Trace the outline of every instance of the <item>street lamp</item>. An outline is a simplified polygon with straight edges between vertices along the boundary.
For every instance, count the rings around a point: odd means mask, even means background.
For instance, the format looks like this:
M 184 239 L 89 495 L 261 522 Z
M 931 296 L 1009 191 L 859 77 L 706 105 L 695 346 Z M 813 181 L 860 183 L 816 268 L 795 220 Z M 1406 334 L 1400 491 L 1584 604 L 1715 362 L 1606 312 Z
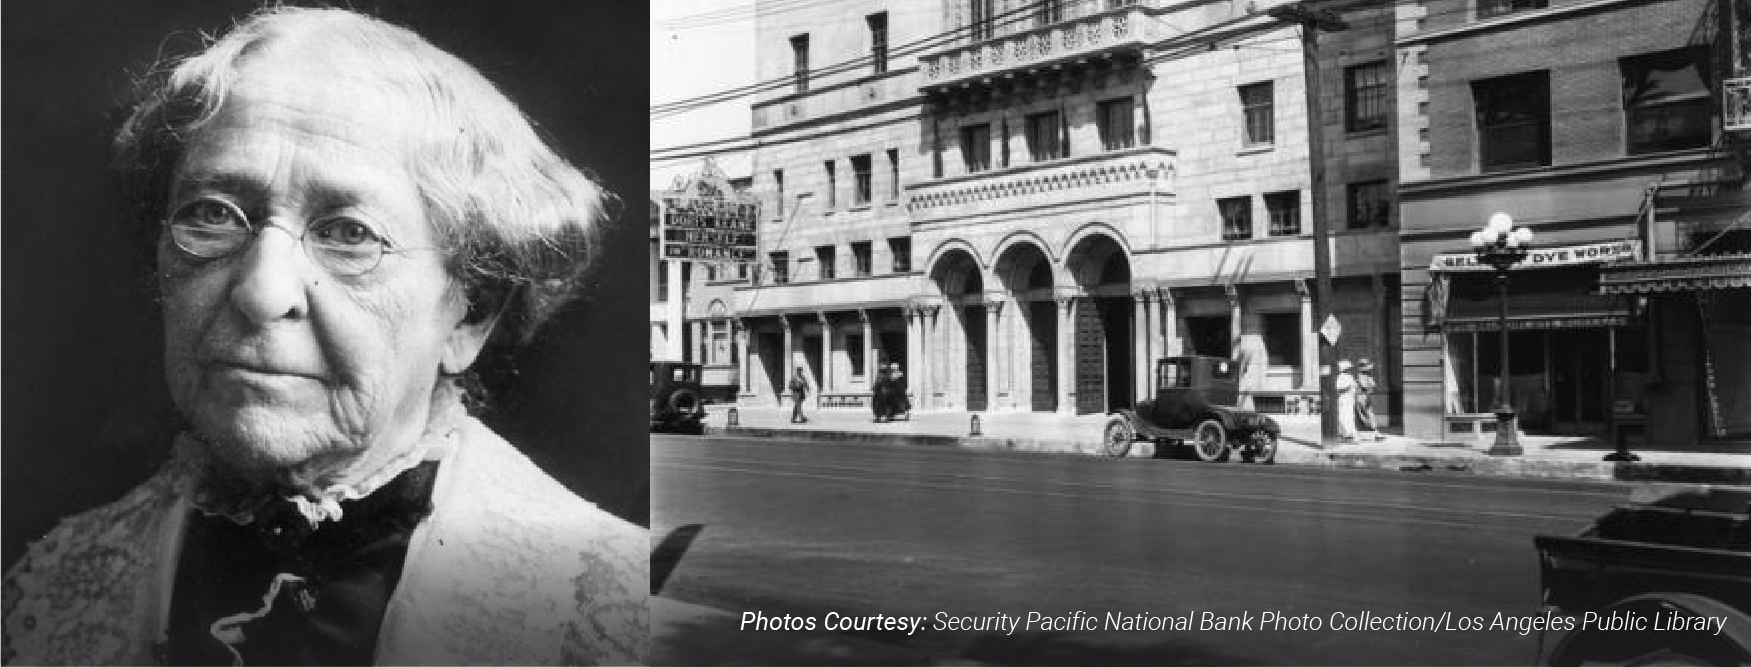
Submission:
M 1488 454 L 1498 456 L 1520 456 L 1523 452 L 1517 437 L 1517 419 L 1509 394 L 1509 333 L 1507 320 L 1508 270 L 1526 258 L 1533 239 L 1533 231 L 1524 227 L 1514 228 L 1512 217 L 1505 213 L 1494 213 L 1483 229 L 1471 235 L 1470 241 L 1479 262 L 1491 266 L 1496 270 L 1495 281 L 1498 293 L 1500 344 L 1500 365 L 1497 379 L 1496 404 L 1493 410 L 1497 418 L 1496 439 Z

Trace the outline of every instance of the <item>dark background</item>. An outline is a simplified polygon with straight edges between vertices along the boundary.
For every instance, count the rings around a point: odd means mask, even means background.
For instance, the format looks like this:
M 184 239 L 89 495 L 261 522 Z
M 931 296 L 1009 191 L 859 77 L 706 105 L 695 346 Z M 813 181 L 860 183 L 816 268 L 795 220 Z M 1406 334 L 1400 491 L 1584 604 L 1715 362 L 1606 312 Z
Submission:
M 3 31 L 3 191 L 0 196 L 4 331 L 3 422 L 0 426 L 0 495 L 4 516 L 0 554 L 8 566 L 61 517 L 113 500 L 149 475 L 165 457 L 177 424 L 162 377 L 162 327 L 151 279 L 152 254 L 117 191 L 108 141 L 124 116 L 134 78 L 161 55 L 186 55 L 254 6 L 236 1 L 7 2 L 0 14 Z M 648 525 L 648 469 L 644 385 L 648 358 L 644 210 L 648 90 L 643 6 L 600 2 L 353 0 L 350 7 L 412 29 L 478 68 L 524 110 L 562 155 L 593 172 L 628 203 L 611 229 L 585 299 L 561 315 L 531 346 L 515 353 L 513 370 L 487 374 L 497 410 L 485 420 L 579 494 L 632 521 Z

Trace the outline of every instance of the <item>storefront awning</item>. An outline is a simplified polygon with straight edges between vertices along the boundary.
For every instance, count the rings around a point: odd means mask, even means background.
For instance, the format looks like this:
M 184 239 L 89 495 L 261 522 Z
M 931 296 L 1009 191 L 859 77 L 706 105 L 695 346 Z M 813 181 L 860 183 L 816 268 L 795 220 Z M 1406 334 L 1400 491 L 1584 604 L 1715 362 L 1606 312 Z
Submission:
M 1598 294 L 1599 267 L 1595 265 L 1570 266 L 1514 273 L 1510 280 L 1507 304 L 1507 323 L 1510 330 L 1562 329 L 1625 326 L 1631 323 L 1631 312 L 1627 301 L 1618 297 Z M 1499 300 L 1492 275 L 1488 273 L 1458 272 L 1449 274 L 1437 274 L 1430 288 L 1430 324 L 1451 333 L 1499 330 L 1501 325 Z
M 1660 293 L 1743 288 L 1751 288 L 1751 254 L 1725 255 L 1623 263 L 1602 268 L 1599 283 L 1600 292 L 1607 295 Z

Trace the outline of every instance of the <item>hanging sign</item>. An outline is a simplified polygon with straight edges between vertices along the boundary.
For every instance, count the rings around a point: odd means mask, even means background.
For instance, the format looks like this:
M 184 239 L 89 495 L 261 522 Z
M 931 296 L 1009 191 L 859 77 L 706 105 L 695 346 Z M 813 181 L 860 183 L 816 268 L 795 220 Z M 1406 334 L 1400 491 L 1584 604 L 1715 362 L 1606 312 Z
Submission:
M 712 161 L 707 160 L 699 173 L 673 189 L 662 193 L 659 226 L 660 258 L 665 259 L 731 263 L 755 263 L 758 251 L 757 224 L 760 206 L 755 198 L 736 191 Z
M 1577 245 L 1534 249 L 1528 254 L 1527 258 L 1514 266 L 1515 270 L 1557 267 L 1638 259 L 1640 255 L 1640 240 L 1627 239 Z M 1432 272 L 1483 271 L 1494 271 L 1492 266 L 1478 262 L 1475 253 L 1444 253 L 1433 256 L 1429 269 Z

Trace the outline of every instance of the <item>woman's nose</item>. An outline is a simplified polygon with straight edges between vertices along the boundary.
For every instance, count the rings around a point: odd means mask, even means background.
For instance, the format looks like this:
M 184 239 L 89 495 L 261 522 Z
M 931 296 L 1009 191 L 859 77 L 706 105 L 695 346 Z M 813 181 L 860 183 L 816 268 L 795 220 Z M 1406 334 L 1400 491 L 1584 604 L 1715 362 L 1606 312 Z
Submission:
M 233 306 L 251 321 L 260 324 L 286 319 L 301 319 L 308 314 L 307 285 L 309 266 L 302 259 L 299 239 L 286 229 L 276 226 L 268 226 L 261 229 L 251 243 L 239 256 L 230 296 Z

